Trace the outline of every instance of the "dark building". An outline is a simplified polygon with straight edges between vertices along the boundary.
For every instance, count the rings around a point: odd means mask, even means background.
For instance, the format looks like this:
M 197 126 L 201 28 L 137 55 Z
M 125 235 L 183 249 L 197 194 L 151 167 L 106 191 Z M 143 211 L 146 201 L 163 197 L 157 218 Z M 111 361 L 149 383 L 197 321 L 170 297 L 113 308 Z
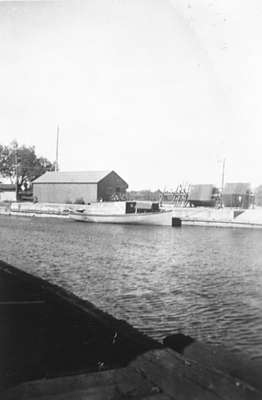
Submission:
M 251 187 L 250 183 L 245 183 L 239 182 L 237 183 L 226 183 L 225 187 L 223 191 L 223 205 L 226 207 L 234 207 L 248 209 L 253 202 L 254 197 L 252 193 L 251 192 Z
M 215 206 L 218 200 L 219 194 L 218 195 L 218 190 L 214 185 L 210 184 L 199 184 L 195 185 L 191 185 L 189 190 L 188 199 L 189 205 L 192 206 L 196 207 L 198 206 L 213 207 Z
M 262 185 L 261 185 L 257 187 L 255 191 L 255 202 L 257 206 L 262 206 Z
M 76 203 L 80 202 L 85 203 L 100 201 L 105 201 L 116 200 L 124 198 L 128 185 L 115 171 L 82 171 L 80 172 L 47 172 L 33 182 L 33 195 L 39 202 L 56 203 Z

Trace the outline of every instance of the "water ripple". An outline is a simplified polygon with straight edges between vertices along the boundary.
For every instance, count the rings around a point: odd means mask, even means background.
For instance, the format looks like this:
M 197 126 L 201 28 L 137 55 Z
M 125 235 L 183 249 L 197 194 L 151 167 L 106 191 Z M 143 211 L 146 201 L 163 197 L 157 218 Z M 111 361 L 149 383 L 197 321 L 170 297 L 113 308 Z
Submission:
M 183 332 L 203 341 L 224 345 L 233 350 L 247 353 L 255 360 L 262 360 L 262 231 L 186 227 L 181 229 L 175 229 L 160 227 L 146 227 L 88 224 L 81 224 L 65 220 L 5 217 L 1 216 L 0 220 L 1 234 L 0 247 L 2 259 L 59 285 L 90 301 L 119 318 L 125 319 L 138 328 L 157 339 L 176 332 Z

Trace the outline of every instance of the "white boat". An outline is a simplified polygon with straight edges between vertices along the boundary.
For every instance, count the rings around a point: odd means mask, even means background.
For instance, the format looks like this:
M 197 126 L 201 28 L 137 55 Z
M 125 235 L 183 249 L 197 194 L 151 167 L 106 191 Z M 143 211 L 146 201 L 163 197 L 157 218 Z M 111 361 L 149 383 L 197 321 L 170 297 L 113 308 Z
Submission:
M 85 222 L 107 223 L 116 224 L 128 224 L 173 226 L 172 225 L 173 210 L 160 210 L 159 203 L 147 202 L 125 201 L 126 202 L 97 203 L 75 210 L 70 213 L 70 216 L 73 220 Z

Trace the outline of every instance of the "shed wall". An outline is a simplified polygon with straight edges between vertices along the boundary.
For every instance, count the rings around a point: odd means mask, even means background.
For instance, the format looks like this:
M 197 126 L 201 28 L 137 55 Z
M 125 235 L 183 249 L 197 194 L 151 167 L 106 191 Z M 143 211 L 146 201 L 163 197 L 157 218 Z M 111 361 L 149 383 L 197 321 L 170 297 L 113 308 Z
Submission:
M 250 195 L 246 194 L 223 194 L 223 203 L 225 207 L 234 207 L 248 209 L 251 203 L 251 199 Z
M 126 194 L 126 190 L 128 186 L 124 180 L 114 172 L 111 172 L 111 173 L 98 183 L 98 199 L 103 199 L 103 201 L 109 201 L 111 200 L 113 195 L 115 194 L 119 194 L 121 195 Z
M 47 183 L 39 184 L 35 183 L 33 186 L 33 195 L 37 198 L 39 202 L 56 203 L 65 203 L 70 202 L 74 203 L 77 199 L 84 198 L 85 203 L 97 201 L 97 183 L 79 183 L 75 184 L 69 183 Z
M 192 185 L 190 188 L 189 196 L 189 200 L 196 201 L 209 201 L 212 199 L 213 189 L 213 185 L 205 184 L 200 184 L 198 185 Z
M 16 191 L 2 191 L 4 192 L 0 192 L 0 201 L 16 201 Z

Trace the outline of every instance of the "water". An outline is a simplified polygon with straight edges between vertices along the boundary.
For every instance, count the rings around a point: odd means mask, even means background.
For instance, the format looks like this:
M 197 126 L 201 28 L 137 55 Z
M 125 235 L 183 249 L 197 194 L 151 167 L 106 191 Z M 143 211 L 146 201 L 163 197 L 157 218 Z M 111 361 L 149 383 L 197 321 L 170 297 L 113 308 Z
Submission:
M 79 296 L 92 302 L 102 309 L 119 318 L 126 320 L 136 327 L 157 339 L 162 339 L 169 334 L 182 332 L 202 341 L 224 345 L 231 350 L 244 353 L 255 359 L 262 361 L 262 230 L 192 227 L 183 228 L 90 224 L 58 219 L 10 217 L 0 216 L 0 243 L 1 259 L 70 290 Z

